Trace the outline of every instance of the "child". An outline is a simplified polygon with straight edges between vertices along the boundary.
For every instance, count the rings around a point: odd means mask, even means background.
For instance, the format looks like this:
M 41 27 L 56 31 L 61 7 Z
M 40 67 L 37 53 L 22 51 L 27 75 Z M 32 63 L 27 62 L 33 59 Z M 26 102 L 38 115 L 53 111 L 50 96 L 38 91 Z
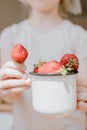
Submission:
M 75 25 L 66 19 L 65 19 L 61 16 L 64 14 L 63 10 L 71 12 L 75 14 L 77 14 L 81 12 L 80 0 L 19 0 L 21 1 L 25 4 L 30 6 L 31 8 L 31 13 L 28 19 L 25 20 L 17 24 L 12 25 L 11 27 L 7 28 L 1 33 L 0 40 L 0 45 L 1 49 L 6 48 L 4 49 L 8 48 L 8 54 L 10 54 L 10 51 L 14 45 L 14 44 L 18 43 L 22 43 L 29 51 L 29 58 L 26 62 L 25 65 L 23 64 L 16 63 L 12 61 L 7 62 L 4 66 L 2 66 L 0 73 L 0 84 L 1 96 L 5 101 L 14 103 L 14 118 L 15 116 L 14 125 L 14 130 L 85 130 L 86 128 L 86 116 L 85 112 L 87 112 L 87 79 L 86 81 L 87 74 L 86 76 L 87 70 L 87 42 L 86 44 L 87 38 L 87 32 L 81 27 L 77 25 Z M 33 67 L 33 64 L 37 63 L 40 59 L 43 61 L 48 61 L 53 59 L 58 60 L 64 53 L 74 53 L 78 56 L 80 63 L 78 79 L 77 85 L 78 87 L 78 93 L 77 91 L 78 98 L 78 102 L 77 104 L 78 110 L 74 111 L 63 117 L 63 119 L 59 119 L 57 115 L 53 118 L 50 119 L 40 116 L 40 114 L 34 111 L 33 111 L 32 107 L 31 98 L 31 89 L 28 89 L 31 83 L 30 79 L 28 77 L 28 72 L 32 71 Z M 1 56 L 1 60 L 3 60 L 4 52 L 5 51 L 0 51 L 2 52 Z M 27 74 L 26 71 L 26 67 L 27 69 Z

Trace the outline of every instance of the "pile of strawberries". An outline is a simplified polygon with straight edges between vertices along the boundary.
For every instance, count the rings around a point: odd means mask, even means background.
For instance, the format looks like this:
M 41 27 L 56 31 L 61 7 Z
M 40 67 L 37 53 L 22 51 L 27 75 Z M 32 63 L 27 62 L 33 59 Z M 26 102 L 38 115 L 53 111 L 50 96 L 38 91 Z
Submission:
M 38 64 L 34 65 L 34 70 L 33 71 L 34 73 L 47 74 L 59 73 L 64 75 L 68 74 L 72 72 L 76 72 L 78 69 L 79 65 L 79 61 L 76 55 L 72 54 L 64 54 L 66 55 L 62 56 L 60 61 L 52 60 L 53 61 L 43 62 L 40 61 Z
M 78 57 L 74 54 L 66 54 L 62 56 L 60 60 L 61 61 L 51 60 L 53 61 L 43 62 L 39 61 L 39 63 L 35 64 L 34 67 L 33 72 L 35 73 L 46 74 L 50 74 L 59 73 L 65 75 L 74 71 L 77 71 L 79 66 L 79 62 Z M 20 44 L 16 44 L 11 53 L 11 56 L 14 61 L 21 63 L 23 63 L 26 59 L 28 55 L 28 52 L 26 48 L 24 48 L 24 46 Z

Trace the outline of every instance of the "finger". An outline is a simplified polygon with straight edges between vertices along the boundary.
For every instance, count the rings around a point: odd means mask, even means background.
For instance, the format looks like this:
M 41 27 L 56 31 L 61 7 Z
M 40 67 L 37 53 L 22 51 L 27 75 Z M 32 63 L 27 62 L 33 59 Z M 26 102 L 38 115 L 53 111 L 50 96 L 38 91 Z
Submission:
M 17 101 L 21 98 L 23 93 L 25 90 L 26 90 L 30 88 L 27 86 L 22 86 L 21 88 L 21 86 L 17 88 L 13 88 L 5 90 L 1 90 L 0 93 L 1 97 L 7 101 L 12 102 Z
M 0 90 L 8 89 L 9 88 L 13 88 L 21 86 L 27 86 L 31 85 L 31 80 L 29 79 L 24 80 L 22 79 L 8 79 L 10 80 L 6 80 L 0 81 Z
M 21 87 L 11 89 L 11 92 L 15 93 L 22 92 L 30 88 L 30 86 L 19 86 Z
M 77 96 L 77 100 L 82 101 L 87 101 L 87 93 L 85 92 L 83 93 L 78 93 Z
M 10 61 L 6 63 L 2 68 L 2 69 L 5 68 L 9 68 L 16 69 L 23 72 L 26 70 L 26 66 L 22 63 L 21 64 L 13 61 Z
M 26 90 L 30 88 L 29 86 L 20 86 L 17 88 L 12 88 L 3 90 L 2 89 L 0 93 L 3 95 L 13 94 L 17 93 L 21 93 Z
M 80 87 L 77 87 L 77 93 L 82 93 L 87 92 L 87 88 L 82 86 L 78 86 Z
M 83 86 L 87 88 L 87 81 L 86 80 L 78 79 L 77 82 L 77 86 Z
M 28 77 L 28 75 L 26 73 L 16 70 L 8 68 L 4 68 L 6 69 L 1 70 L 0 75 L 0 79 L 3 80 L 10 78 L 11 78 L 22 79 L 20 78 L 27 79 Z
M 14 93 L 16 92 L 12 93 L 10 93 L 6 92 L 8 93 L 4 92 L 1 94 L 1 96 L 5 101 L 9 101 L 10 103 L 14 103 L 12 102 L 17 101 L 21 99 L 22 97 L 22 93 L 24 92 L 18 92 Z
M 82 101 L 79 101 L 77 104 L 78 109 L 82 111 L 87 112 L 87 103 Z

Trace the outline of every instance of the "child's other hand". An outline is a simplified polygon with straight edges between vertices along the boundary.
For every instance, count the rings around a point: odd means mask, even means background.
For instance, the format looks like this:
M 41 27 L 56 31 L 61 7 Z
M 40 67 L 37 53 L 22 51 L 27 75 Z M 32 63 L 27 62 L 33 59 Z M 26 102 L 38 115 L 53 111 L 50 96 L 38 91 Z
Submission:
M 25 71 L 26 69 L 25 65 L 24 64 L 16 63 L 12 61 L 7 62 L 5 65 L 4 65 L 0 71 L 0 95 L 3 99 L 4 100 L 8 102 L 13 102 L 19 100 L 21 98 L 23 91 L 29 88 L 31 83 L 30 78 L 29 80 L 28 76 Z
M 84 82 L 80 79 L 78 79 L 77 84 L 78 88 L 77 86 L 77 97 L 78 103 L 77 104 L 77 108 L 82 111 L 87 112 L 87 81 L 84 81 Z

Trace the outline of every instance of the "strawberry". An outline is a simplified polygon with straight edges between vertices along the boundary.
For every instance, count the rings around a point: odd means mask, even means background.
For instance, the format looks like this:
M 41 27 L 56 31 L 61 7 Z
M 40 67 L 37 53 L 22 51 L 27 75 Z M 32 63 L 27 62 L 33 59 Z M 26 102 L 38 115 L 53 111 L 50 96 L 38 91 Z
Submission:
M 60 63 L 56 61 L 51 61 L 47 62 L 44 64 L 39 68 L 38 69 L 38 73 L 45 74 L 53 73 L 57 73 L 61 71 L 63 67 L 64 66 Z
M 34 68 L 33 72 L 36 73 L 38 73 L 38 69 L 47 62 L 43 62 L 39 61 L 39 63 L 35 64 L 34 63 Z
M 79 66 L 79 61 L 77 56 L 73 54 L 65 54 L 61 59 L 60 61 L 62 65 L 63 64 L 65 68 L 71 68 L 71 70 L 77 70 Z
M 36 73 L 38 73 L 38 67 L 34 68 L 33 72 Z
M 16 44 L 12 50 L 11 55 L 12 59 L 17 62 L 22 63 L 25 61 L 28 55 L 28 52 L 25 47 L 21 44 Z

